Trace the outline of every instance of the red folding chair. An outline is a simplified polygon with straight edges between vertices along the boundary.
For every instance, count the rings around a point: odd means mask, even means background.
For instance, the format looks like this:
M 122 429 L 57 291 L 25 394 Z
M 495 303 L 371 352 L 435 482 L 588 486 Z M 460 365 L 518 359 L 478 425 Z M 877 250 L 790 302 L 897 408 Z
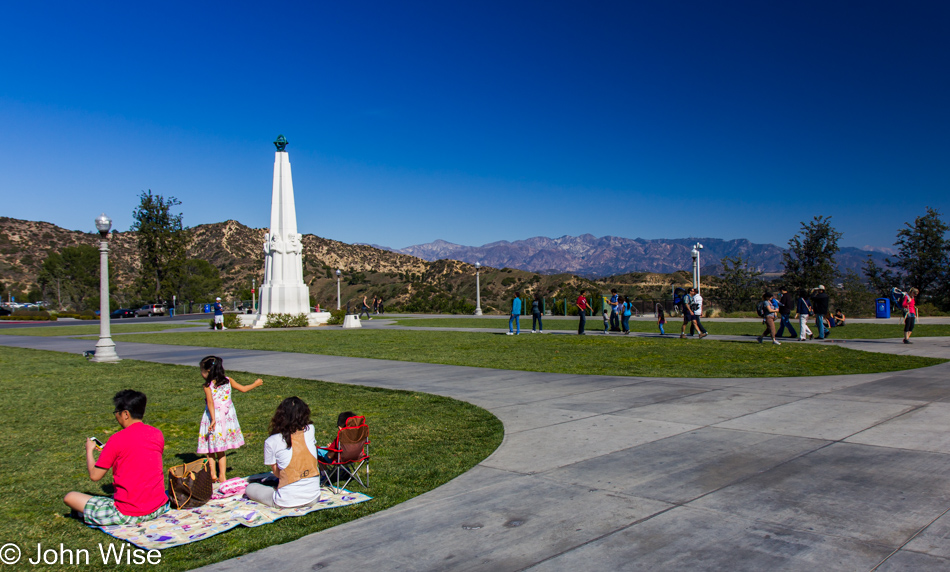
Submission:
M 369 477 L 369 447 L 370 441 L 368 427 L 363 416 L 355 416 L 347 419 L 345 427 L 339 428 L 336 440 L 327 449 L 327 460 L 318 457 L 322 477 L 334 493 L 338 493 L 339 489 L 345 489 L 352 480 L 356 480 L 361 486 L 368 489 Z M 365 472 L 364 476 L 359 475 L 361 470 Z M 345 477 L 345 481 L 340 485 L 341 480 Z

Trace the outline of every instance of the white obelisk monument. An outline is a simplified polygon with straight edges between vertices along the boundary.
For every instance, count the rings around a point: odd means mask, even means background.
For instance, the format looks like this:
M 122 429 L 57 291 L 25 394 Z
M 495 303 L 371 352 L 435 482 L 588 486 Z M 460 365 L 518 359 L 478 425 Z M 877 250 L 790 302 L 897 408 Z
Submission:
M 309 304 L 309 287 L 303 282 L 302 245 L 302 235 L 297 232 L 294 196 L 289 156 L 285 148 L 288 142 L 281 134 L 274 143 L 276 148 L 273 177 L 270 226 L 263 245 L 265 256 L 265 275 L 260 288 L 259 310 L 257 316 L 250 316 L 253 328 L 263 328 L 270 314 L 307 314 L 311 325 L 327 321 L 330 317 L 328 313 L 313 314 Z

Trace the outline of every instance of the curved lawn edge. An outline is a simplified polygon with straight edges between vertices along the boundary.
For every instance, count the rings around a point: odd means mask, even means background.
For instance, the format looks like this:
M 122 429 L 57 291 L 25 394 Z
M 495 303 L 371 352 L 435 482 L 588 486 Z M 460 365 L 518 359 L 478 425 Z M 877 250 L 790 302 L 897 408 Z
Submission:
M 370 330 L 312 329 L 285 331 L 264 330 L 212 332 L 181 332 L 173 334 L 140 334 L 116 337 L 122 342 L 201 346 L 353 357 L 549 373 L 643 377 L 694 378 L 795 377 L 880 373 L 920 368 L 945 363 L 944 359 L 866 352 L 827 344 L 787 343 L 777 346 L 746 341 L 714 340 L 681 340 L 677 337 L 657 337 L 534 335 L 509 336 L 485 332 L 459 332 L 382 329 Z
M 114 364 L 94 364 L 72 354 L 6 347 L 0 358 L 5 374 L 0 382 L 0 426 L 6 439 L 0 442 L 0 460 L 5 468 L 0 478 L 3 490 L 18 492 L 0 500 L 0 509 L 19 518 L 3 520 L 0 532 L 6 540 L 25 547 L 55 539 L 71 549 L 86 549 L 96 555 L 97 545 L 116 541 L 65 516 L 68 512 L 61 499 L 70 490 L 103 495 L 100 484 L 89 481 L 81 455 L 84 440 L 91 435 L 106 437 L 118 429 L 113 420 L 111 398 L 118 389 L 133 388 L 144 392 L 150 398 L 144 421 L 163 430 L 166 442 L 164 468 L 195 458 L 197 427 L 204 407 L 198 368 L 127 360 Z M 289 541 L 389 508 L 437 487 L 470 470 L 497 449 L 503 440 L 504 426 L 493 413 L 467 402 L 432 394 L 317 381 L 288 377 L 264 376 L 264 385 L 246 394 L 236 394 L 235 404 L 247 444 L 229 456 L 229 476 L 242 476 L 263 471 L 263 444 L 272 412 L 283 398 L 296 394 L 310 405 L 319 444 L 330 441 L 335 433 L 336 415 L 347 409 L 367 417 L 371 440 L 371 501 L 339 509 L 325 510 L 255 528 L 239 527 L 202 541 L 162 551 L 163 570 L 185 570 L 235 557 Z M 228 371 L 239 382 L 252 382 L 258 374 Z M 49 476 L 42 485 L 27 476 L 38 473 Z M 31 444 L 24 455 L 23 443 Z M 110 475 L 101 483 L 111 483 Z

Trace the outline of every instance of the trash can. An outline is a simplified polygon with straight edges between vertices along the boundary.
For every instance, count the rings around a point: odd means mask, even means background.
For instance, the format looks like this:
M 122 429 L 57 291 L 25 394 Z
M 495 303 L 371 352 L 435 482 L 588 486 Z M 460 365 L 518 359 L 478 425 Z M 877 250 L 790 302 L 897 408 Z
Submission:
M 888 319 L 891 317 L 890 304 L 890 298 L 878 298 L 875 305 L 876 307 L 876 318 Z
M 211 304 L 203 304 L 202 312 L 205 313 L 210 313 L 211 311 Z

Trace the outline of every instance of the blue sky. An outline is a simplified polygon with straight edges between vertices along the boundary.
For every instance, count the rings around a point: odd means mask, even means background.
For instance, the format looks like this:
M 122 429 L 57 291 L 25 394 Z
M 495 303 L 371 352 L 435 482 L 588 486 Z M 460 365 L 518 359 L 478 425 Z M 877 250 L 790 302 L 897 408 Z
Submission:
M 784 244 L 812 215 L 831 215 L 847 246 L 891 246 L 898 228 L 931 206 L 950 217 L 950 3 L 945 2 L 747 2 L 325 2 L 131 3 L 19 2 L 5 6 L 0 28 L 0 214 L 88 231 L 103 210 L 125 231 L 142 190 L 179 197 L 187 226 L 233 219 L 258 228 L 268 224 L 274 138 L 281 133 L 289 139 L 300 231 L 340 240 L 401 247 L 441 239 L 468 245 L 532 237 L 590 234 L 649 238 L 708 237 Z

